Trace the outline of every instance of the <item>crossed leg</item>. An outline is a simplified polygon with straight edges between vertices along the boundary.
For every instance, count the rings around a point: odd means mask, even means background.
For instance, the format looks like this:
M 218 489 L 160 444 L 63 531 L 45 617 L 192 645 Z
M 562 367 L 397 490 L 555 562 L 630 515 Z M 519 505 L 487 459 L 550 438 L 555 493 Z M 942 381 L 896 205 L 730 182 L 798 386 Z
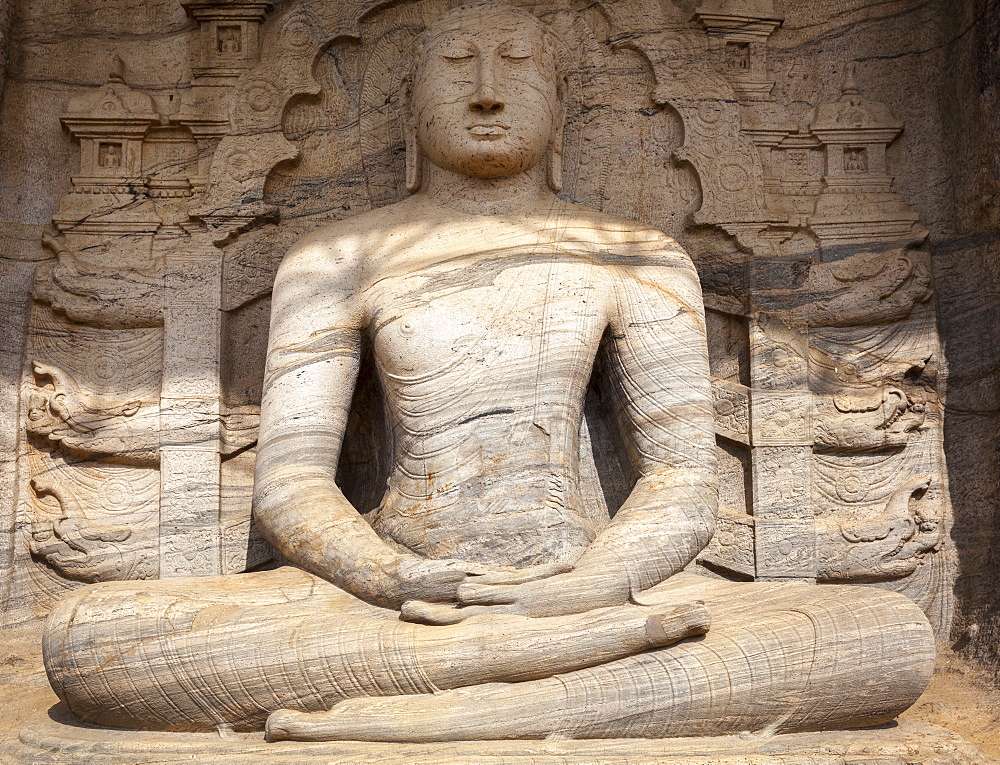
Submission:
M 453 625 L 436 627 L 400 622 L 396 612 L 374 607 L 301 570 L 290 569 L 224 577 L 106 583 L 82 589 L 59 604 L 49 617 L 44 646 L 45 665 L 54 689 L 78 717 L 97 724 L 157 730 L 260 729 L 271 711 L 327 712 L 345 698 L 394 695 L 416 700 L 444 689 L 502 681 L 528 681 L 607 662 L 671 643 L 708 629 L 708 612 L 699 604 L 671 602 L 650 607 L 630 605 L 570 616 L 536 619 L 506 615 L 481 616 Z
M 746 731 L 794 731 L 866 726 L 888 722 L 917 700 L 929 681 L 934 661 L 933 635 L 922 611 L 901 595 L 868 588 L 776 583 L 731 583 L 682 574 L 643 594 L 643 602 L 652 607 L 704 598 L 713 620 L 712 630 L 702 637 L 574 671 L 525 682 L 478 685 L 435 694 L 350 699 L 320 713 L 275 712 L 266 724 L 269 739 L 390 741 L 415 742 L 561 737 L 570 738 L 660 737 L 722 734 Z

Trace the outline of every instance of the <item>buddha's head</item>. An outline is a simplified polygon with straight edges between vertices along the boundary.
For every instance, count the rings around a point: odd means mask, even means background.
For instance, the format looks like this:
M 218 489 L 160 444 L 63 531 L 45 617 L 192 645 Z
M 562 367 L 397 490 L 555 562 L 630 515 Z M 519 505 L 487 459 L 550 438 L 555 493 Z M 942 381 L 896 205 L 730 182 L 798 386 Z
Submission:
M 462 175 L 494 180 L 526 172 L 543 161 L 547 161 L 547 180 L 553 190 L 559 191 L 563 112 L 563 80 L 559 73 L 555 38 L 534 15 L 500 2 L 481 2 L 454 8 L 432 24 L 416 42 L 413 71 L 408 82 L 409 118 L 407 154 L 407 186 L 413 192 L 421 185 L 421 155 L 438 167 Z

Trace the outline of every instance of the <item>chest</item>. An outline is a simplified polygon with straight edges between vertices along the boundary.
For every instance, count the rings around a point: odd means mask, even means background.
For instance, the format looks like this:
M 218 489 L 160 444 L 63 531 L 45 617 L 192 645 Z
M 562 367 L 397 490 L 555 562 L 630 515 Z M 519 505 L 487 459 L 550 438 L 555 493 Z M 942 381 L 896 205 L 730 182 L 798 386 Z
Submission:
M 588 365 L 604 331 L 612 304 L 611 287 L 604 269 L 580 258 L 528 255 L 522 258 L 481 259 L 465 262 L 441 264 L 417 272 L 382 279 L 368 291 L 372 338 L 377 361 L 387 375 L 416 381 L 474 365 L 480 368 L 503 368 L 506 374 L 516 375 L 522 370 L 574 356 L 586 357 Z

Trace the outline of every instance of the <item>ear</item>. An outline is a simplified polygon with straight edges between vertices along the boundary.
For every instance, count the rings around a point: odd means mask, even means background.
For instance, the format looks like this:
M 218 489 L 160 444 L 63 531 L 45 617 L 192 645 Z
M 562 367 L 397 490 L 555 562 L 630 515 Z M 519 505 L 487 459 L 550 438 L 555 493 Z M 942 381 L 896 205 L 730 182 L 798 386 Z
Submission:
M 562 151 L 563 129 L 561 125 L 554 133 L 552 142 L 550 145 L 547 160 L 546 177 L 548 186 L 553 192 L 557 193 L 562 190 Z
M 561 77 L 558 86 L 558 91 L 559 108 L 547 158 L 546 178 L 549 188 L 556 194 L 562 190 L 562 160 L 565 120 L 565 95 L 569 83 L 565 77 Z
M 416 193 L 420 189 L 422 182 L 422 156 L 417 139 L 415 118 L 412 113 L 411 94 L 411 81 L 409 77 L 403 80 L 400 90 L 400 98 L 404 119 L 405 163 L 405 183 L 407 191 L 412 194 Z

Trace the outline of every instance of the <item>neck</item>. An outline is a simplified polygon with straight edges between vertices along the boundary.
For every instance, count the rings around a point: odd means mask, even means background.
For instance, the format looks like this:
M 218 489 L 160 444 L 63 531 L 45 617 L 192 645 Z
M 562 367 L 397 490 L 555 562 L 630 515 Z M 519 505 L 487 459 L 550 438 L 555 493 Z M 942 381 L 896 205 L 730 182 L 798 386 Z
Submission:
M 542 198 L 554 196 L 545 182 L 544 168 L 539 165 L 526 172 L 503 178 L 490 179 L 460 175 L 425 162 L 424 179 L 420 195 L 438 204 L 464 212 L 479 215 L 506 215 L 518 213 L 532 206 Z

